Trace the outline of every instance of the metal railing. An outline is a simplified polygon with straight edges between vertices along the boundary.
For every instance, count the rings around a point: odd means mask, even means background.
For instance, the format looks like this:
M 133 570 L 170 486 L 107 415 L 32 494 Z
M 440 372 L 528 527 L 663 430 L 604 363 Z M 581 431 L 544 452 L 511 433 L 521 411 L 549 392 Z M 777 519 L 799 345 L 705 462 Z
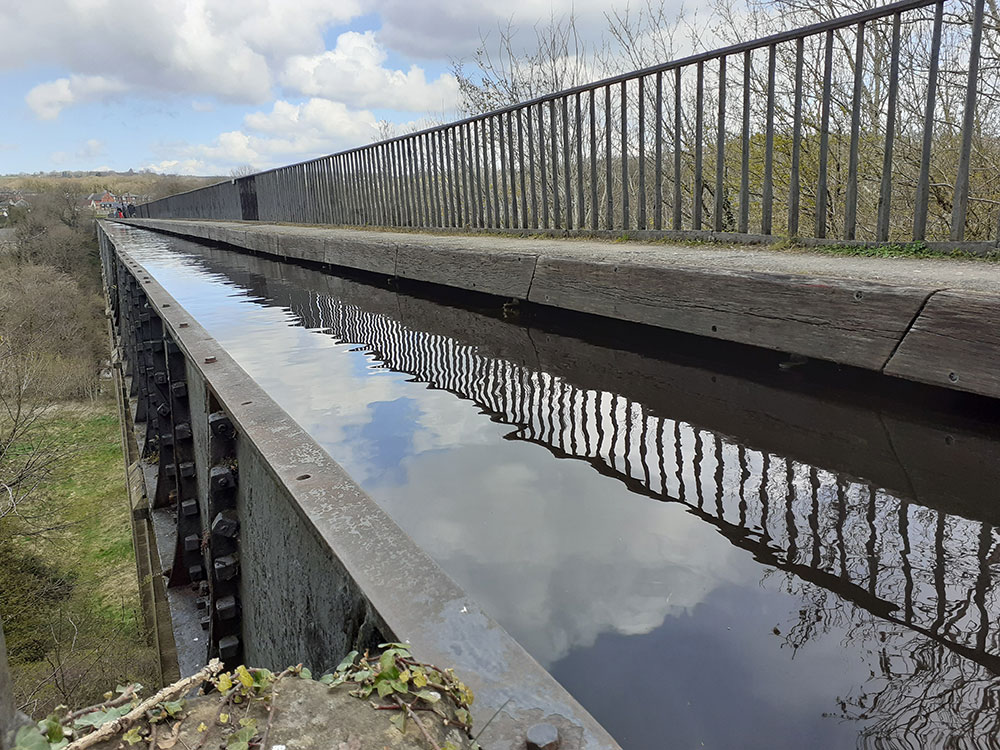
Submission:
M 981 69 L 986 0 L 904 0 L 878 8 L 620 75 L 437 127 L 154 201 L 139 207 L 140 217 L 275 221 L 332 225 L 575 233 L 642 233 L 760 239 L 798 237 L 826 241 L 936 241 L 996 244 L 1000 176 L 1000 128 L 993 128 L 996 66 Z M 989 92 L 989 113 L 976 105 Z

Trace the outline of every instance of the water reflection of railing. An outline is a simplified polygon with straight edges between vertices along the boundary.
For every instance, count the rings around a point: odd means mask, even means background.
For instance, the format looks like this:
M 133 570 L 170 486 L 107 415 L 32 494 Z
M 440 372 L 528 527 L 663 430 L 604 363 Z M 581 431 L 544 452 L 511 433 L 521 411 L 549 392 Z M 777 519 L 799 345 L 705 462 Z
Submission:
M 683 504 L 756 559 L 837 594 L 881 618 L 920 633 L 1000 675 L 1000 643 L 990 613 L 1000 611 L 1000 597 L 991 568 L 1000 562 L 1000 541 L 993 526 L 916 504 L 852 477 L 747 446 L 703 428 L 657 414 L 638 401 L 614 393 L 578 387 L 563 378 L 481 353 L 479 348 L 442 335 L 415 330 L 389 316 L 370 312 L 336 298 L 309 292 L 307 306 L 292 304 L 292 311 L 310 327 L 323 329 L 339 341 L 361 345 L 381 365 L 474 402 L 495 420 L 515 427 L 506 437 L 540 444 L 560 457 L 584 460 L 603 474 L 620 480 L 636 493 Z

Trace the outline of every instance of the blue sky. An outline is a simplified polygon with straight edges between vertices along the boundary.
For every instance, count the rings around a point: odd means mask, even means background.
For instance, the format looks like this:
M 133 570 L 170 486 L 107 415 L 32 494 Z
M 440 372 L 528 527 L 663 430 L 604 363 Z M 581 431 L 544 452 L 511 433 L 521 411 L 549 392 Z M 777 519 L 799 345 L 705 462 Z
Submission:
M 529 44 L 536 25 L 574 13 L 581 33 L 597 41 L 606 27 L 604 13 L 626 2 L 590 0 L 512 0 L 501 5 L 457 0 L 301 0 L 294 5 L 276 0 L 173 0 L 167 3 L 142 0 L 126 5 L 100 0 L 40 0 L 9 6 L 0 17 L 0 105 L 4 114 L 0 137 L 0 174 L 57 170 L 146 169 L 169 173 L 226 175 L 233 168 L 248 164 L 259 169 L 309 158 L 377 139 L 377 122 L 387 120 L 402 129 L 455 117 L 459 103 L 458 85 L 450 71 L 452 60 L 471 57 L 484 34 L 510 21 Z

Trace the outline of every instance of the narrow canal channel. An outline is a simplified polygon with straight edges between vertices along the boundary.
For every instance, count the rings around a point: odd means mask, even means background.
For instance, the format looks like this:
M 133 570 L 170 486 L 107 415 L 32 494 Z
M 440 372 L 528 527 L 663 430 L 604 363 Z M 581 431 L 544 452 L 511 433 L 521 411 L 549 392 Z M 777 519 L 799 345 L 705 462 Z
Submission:
M 656 357 L 401 294 L 386 288 L 138 230 L 114 227 L 132 254 L 414 539 L 582 703 L 628 749 L 707 748 L 991 747 L 1000 745 L 1000 483 L 995 407 L 915 388 L 917 402 L 820 396 L 793 370 L 740 378 L 741 360 L 715 366 L 663 353 Z

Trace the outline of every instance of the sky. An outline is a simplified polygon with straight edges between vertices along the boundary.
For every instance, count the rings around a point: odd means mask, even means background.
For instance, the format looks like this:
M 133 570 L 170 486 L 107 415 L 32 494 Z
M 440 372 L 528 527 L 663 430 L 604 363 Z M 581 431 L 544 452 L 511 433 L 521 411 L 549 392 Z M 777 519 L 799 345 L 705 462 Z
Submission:
M 504 3 L 471 3 L 466 0 L 248 0 L 138 0 L 129 4 L 94 0 L 40 0 L 8 4 L 0 15 L 0 174 L 71 170 L 151 170 L 164 173 L 222 175 L 246 164 L 262 170 L 377 140 L 379 120 L 402 126 L 456 118 L 459 92 L 450 61 L 471 57 L 484 35 L 496 40 L 498 26 L 512 22 L 523 44 L 534 39 L 533 26 L 573 13 L 582 37 L 597 40 L 608 26 L 604 14 L 626 5 L 628 0 L 510 0 Z

